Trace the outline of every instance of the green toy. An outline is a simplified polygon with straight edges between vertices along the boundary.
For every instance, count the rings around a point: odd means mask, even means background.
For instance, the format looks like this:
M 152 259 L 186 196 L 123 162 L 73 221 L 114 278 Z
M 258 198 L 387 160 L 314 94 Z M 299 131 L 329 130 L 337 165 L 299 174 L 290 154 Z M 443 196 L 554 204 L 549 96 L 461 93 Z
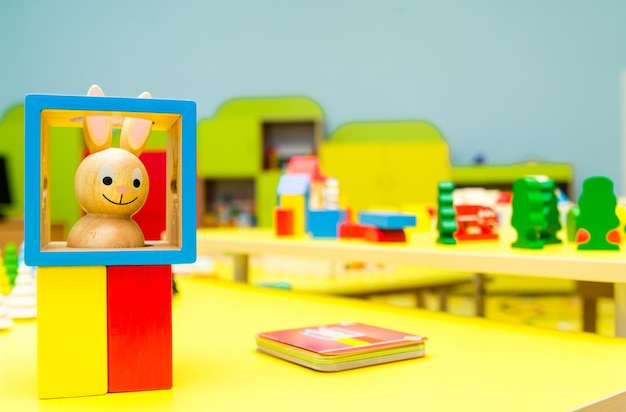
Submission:
M 576 236 L 578 228 L 577 225 L 577 220 L 580 213 L 579 205 L 573 205 L 567 213 L 566 218 L 566 224 L 567 240 L 570 242 L 576 242 Z
M 556 194 L 556 185 L 554 181 L 550 180 L 540 182 L 544 208 L 544 214 L 546 221 L 546 225 L 540 230 L 540 237 L 544 242 L 544 244 L 561 244 L 562 240 L 557 237 L 557 233 L 562 227 L 560 220 L 560 213 L 558 207 L 558 200 Z
M 512 213 L 511 224 L 517 233 L 517 239 L 511 246 L 515 248 L 540 249 L 544 247 L 544 241 L 540 236 L 540 231 L 547 226 L 546 219 L 544 215 L 544 201 L 542 196 L 541 185 L 535 178 L 525 177 L 515 181 L 513 187 Z
M 583 187 L 581 195 L 579 199 L 579 215 L 577 219 L 577 224 L 578 230 L 576 238 L 578 250 L 619 250 L 619 230 L 620 222 L 615 210 L 617 205 L 616 195 L 613 192 L 613 184 L 611 180 L 602 176 L 594 176 L 583 181 Z
M 437 239 L 437 243 L 449 245 L 452 244 L 456 244 L 456 240 L 454 234 L 457 230 L 456 214 L 453 203 L 453 197 L 454 183 L 449 181 L 444 181 L 439 183 L 438 188 L 438 215 L 437 228 L 440 236 Z
M 18 252 L 16 244 L 12 242 L 8 242 L 5 246 L 4 251 L 4 265 L 6 272 L 8 279 L 9 277 L 10 286 L 13 287 L 15 286 L 15 280 L 17 276 L 18 270 Z

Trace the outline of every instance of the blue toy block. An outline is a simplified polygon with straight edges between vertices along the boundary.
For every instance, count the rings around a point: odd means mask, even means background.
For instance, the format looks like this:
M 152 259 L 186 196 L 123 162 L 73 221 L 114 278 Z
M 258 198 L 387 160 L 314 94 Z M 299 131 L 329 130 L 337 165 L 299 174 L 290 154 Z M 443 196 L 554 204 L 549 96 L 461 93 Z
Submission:
M 27 172 L 25 182 L 25 263 L 30 266 L 94 266 L 193 263 L 196 259 L 196 105 L 194 101 L 158 99 L 30 94 L 25 97 L 25 168 Z M 49 165 L 50 127 L 82 127 L 82 118 L 89 115 L 144 118 L 153 121 L 152 130 L 167 130 L 167 168 L 172 180 L 168 188 L 167 203 L 168 217 L 165 241 L 147 242 L 147 247 L 140 248 L 114 249 L 68 248 L 64 242 L 50 242 L 50 202 L 48 186 L 56 184 L 50 180 Z
M 415 215 L 400 212 L 380 211 L 365 211 L 359 213 L 358 221 L 362 224 L 371 225 L 381 229 L 393 230 L 416 226 L 417 222 L 417 219 Z
M 290 175 L 281 175 L 277 188 L 277 195 L 305 195 L 309 193 L 310 181 L 308 176 L 303 174 L 294 174 Z
M 346 210 L 309 210 L 307 216 L 308 233 L 314 238 L 338 238 L 338 224 L 346 220 Z

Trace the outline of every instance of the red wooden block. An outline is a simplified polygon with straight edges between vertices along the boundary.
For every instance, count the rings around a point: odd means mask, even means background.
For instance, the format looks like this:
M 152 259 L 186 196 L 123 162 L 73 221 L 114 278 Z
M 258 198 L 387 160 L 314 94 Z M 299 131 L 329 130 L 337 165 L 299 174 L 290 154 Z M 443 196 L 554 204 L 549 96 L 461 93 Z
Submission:
M 278 236 L 290 236 L 294 235 L 294 214 L 292 209 L 284 209 L 276 206 L 275 211 L 275 234 Z
M 365 234 L 365 229 L 369 226 L 357 223 L 352 223 L 348 221 L 338 224 L 338 238 L 364 238 Z
M 149 178 L 150 188 L 145 205 L 132 217 L 141 228 L 146 240 L 160 240 L 162 232 L 166 231 L 166 190 L 167 186 L 166 165 L 166 154 L 163 150 L 162 152 L 145 152 L 140 155 L 140 159 L 146 168 Z
M 172 388 L 172 319 L 171 315 L 172 287 L 171 265 L 139 265 L 135 266 L 107 266 L 108 364 L 108 392 L 119 392 L 164 389 Z
M 406 242 L 406 238 L 405 233 L 403 229 L 381 229 L 376 227 L 370 226 L 366 226 L 364 237 L 366 241 L 375 242 Z

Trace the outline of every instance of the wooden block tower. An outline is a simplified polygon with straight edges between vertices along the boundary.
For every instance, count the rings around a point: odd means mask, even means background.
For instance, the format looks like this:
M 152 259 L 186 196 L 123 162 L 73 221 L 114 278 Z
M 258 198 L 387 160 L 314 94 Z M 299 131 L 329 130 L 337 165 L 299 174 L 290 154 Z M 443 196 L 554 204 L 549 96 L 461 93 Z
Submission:
M 28 95 L 25 101 L 25 167 L 28 171 L 25 188 L 25 263 L 38 268 L 38 378 L 40 398 L 51 398 L 96 395 L 111 392 L 163 389 L 172 387 L 171 263 L 192 263 L 196 258 L 195 218 L 196 148 L 196 105 L 193 101 L 153 99 L 147 93 L 135 98 L 105 97 L 99 88 L 92 87 L 88 96 Z M 78 169 L 75 182 L 77 198 L 87 214 L 74 225 L 66 242 L 51 242 L 50 206 L 50 186 L 63 183 L 52 181 L 50 173 L 50 136 L 52 127 L 82 127 L 90 154 Z M 117 164 L 119 152 L 128 152 L 135 157 L 142 149 L 150 130 L 164 130 L 167 134 L 166 165 L 166 201 L 167 221 L 164 241 L 145 241 L 130 218 L 134 204 L 142 202 L 141 190 L 147 191 L 148 179 L 143 167 L 122 167 Z M 121 148 L 111 148 L 110 131 L 122 127 Z M 111 150 L 117 151 L 115 156 L 92 159 Z M 111 224 L 113 215 L 124 223 Z

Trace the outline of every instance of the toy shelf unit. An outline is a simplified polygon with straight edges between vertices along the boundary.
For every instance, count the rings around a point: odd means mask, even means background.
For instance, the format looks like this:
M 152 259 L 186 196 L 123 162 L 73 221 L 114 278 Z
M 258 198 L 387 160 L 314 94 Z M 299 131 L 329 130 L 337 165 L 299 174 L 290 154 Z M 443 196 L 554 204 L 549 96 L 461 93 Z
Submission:
M 291 157 L 296 156 L 316 155 L 318 147 L 323 138 L 323 127 L 322 122 L 317 120 L 297 119 L 290 119 L 288 120 L 264 120 L 261 125 L 262 131 L 262 160 L 263 170 L 282 170 L 288 163 Z
M 201 227 L 251 227 L 256 225 L 255 210 L 255 178 L 240 178 L 203 179 L 200 190 L 201 202 L 205 209 L 202 215 Z
M 189 263 L 195 261 L 196 179 L 196 105 L 194 101 L 158 99 L 30 94 L 25 98 L 25 168 L 28 172 L 25 187 L 25 247 L 28 264 L 34 266 L 70 266 L 127 265 Z M 114 128 L 119 128 L 126 117 L 145 119 L 152 121 L 152 130 L 164 131 L 167 135 L 166 150 L 166 213 L 167 219 L 164 240 L 146 241 L 144 247 L 117 249 L 70 248 L 65 241 L 51 241 L 50 203 L 56 200 L 50 196 L 50 188 L 55 185 L 70 185 L 74 183 L 53 181 L 50 172 L 51 128 L 82 128 L 85 116 L 110 116 Z

